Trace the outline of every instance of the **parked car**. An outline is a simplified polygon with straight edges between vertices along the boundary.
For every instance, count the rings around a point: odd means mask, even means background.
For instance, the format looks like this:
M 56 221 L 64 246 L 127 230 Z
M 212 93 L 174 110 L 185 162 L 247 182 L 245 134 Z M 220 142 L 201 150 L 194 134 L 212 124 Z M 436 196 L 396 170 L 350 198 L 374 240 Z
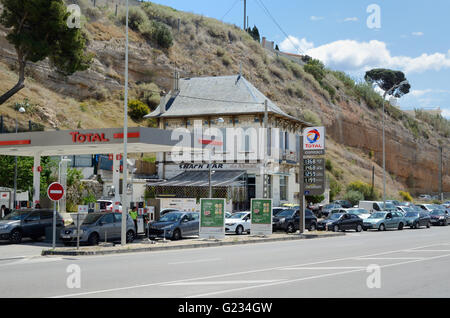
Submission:
M 388 202 L 387 201 L 385 205 L 382 201 L 360 201 L 358 206 L 359 208 L 363 208 L 367 210 L 371 213 L 384 211 L 388 211 L 392 212 L 397 211 L 397 209 L 395 205 L 391 203 Z
M 53 211 L 41 209 L 28 209 L 26 210 L 15 210 L 0 220 L 0 240 L 8 240 L 15 245 L 21 243 L 23 237 L 27 237 L 37 241 L 45 235 L 45 228 L 53 226 Z M 57 212 L 56 227 L 64 227 L 64 221 L 60 214 Z
M 121 239 L 122 219 L 122 213 L 101 212 L 99 213 L 91 213 L 87 215 L 80 226 L 80 244 L 98 245 L 100 242 L 109 241 L 116 241 Z M 61 239 L 65 245 L 71 245 L 77 242 L 77 228 L 74 224 L 61 230 L 60 235 Z M 126 240 L 129 244 L 135 239 L 136 231 L 134 222 L 129 215 L 127 217 L 126 232 Z
M 342 206 L 338 204 L 332 203 L 331 204 L 325 205 L 320 212 L 318 217 L 323 217 L 321 216 L 327 217 L 329 216 L 332 210 L 334 210 L 342 208 Z
M 365 219 L 367 219 L 371 215 L 366 209 L 360 208 L 352 208 L 350 209 L 346 209 L 345 212 L 350 214 L 355 215 L 364 220 Z
M 285 207 L 273 207 L 272 210 L 272 216 L 275 216 L 279 214 L 281 212 L 289 209 L 291 208 Z
M 273 217 L 273 231 L 281 230 L 285 231 L 289 233 L 293 233 L 299 229 L 300 218 L 300 214 L 299 210 L 290 209 L 281 212 L 275 217 Z M 314 215 L 311 210 L 305 209 L 305 228 L 311 231 L 317 230 L 317 219 Z
M 333 201 L 334 204 L 338 204 L 339 205 L 343 208 L 351 208 L 354 206 L 347 200 L 337 200 Z
M 433 198 L 429 195 L 428 195 L 423 194 L 419 196 L 419 198 L 420 200 L 429 201 Z
M 158 237 L 164 237 L 169 239 L 176 240 L 181 239 L 186 236 L 192 236 L 199 235 L 199 212 L 185 212 L 179 211 L 177 212 L 171 212 L 161 216 L 159 220 L 155 222 L 149 224 L 149 231 L 148 235 L 153 238 Z
M 420 211 L 412 210 L 414 211 L 408 212 L 406 213 L 404 217 L 405 221 L 405 226 L 408 226 L 412 229 L 413 228 L 419 229 L 420 227 L 425 226 L 428 228 L 431 226 L 431 220 L 429 214 L 422 210 Z
M 398 212 L 392 212 L 385 211 L 381 212 L 376 212 L 372 214 L 369 218 L 365 219 L 363 224 L 364 230 L 375 229 L 380 231 L 384 231 L 387 229 L 394 229 L 403 230 L 405 224 L 405 220 L 402 213 Z
M 434 204 L 418 204 L 417 206 L 421 208 L 421 209 L 430 213 L 434 210 L 439 209 L 441 209 L 438 205 Z
M 245 232 L 249 234 L 250 233 L 251 221 L 251 212 L 237 212 L 239 213 L 235 213 L 230 217 L 225 219 L 225 233 L 234 233 L 238 235 L 242 235 Z
M 430 220 L 432 225 L 438 225 L 447 226 L 448 224 L 449 215 L 447 214 L 445 210 L 435 209 L 437 210 L 433 210 L 430 214 Z
M 330 230 L 334 232 L 344 231 L 349 230 L 354 230 L 357 232 L 361 232 L 363 229 L 363 220 L 354 214 L 346 213 L 335 213 L 328 218 L 324 220 L 318 222 L 317 227 L 318 230 Z

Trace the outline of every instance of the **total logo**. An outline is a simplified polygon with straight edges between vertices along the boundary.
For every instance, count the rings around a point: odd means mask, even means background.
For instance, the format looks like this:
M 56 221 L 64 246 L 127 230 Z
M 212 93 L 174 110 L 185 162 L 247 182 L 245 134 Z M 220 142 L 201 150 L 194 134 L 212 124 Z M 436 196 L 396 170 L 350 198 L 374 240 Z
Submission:
M 304 150 L 324 150 L 325 148 L 325 127 L 311 127 L 313 128 L 309 128 L 305 129 L 303 133 L 304 139 L 303 146 L 304 144 Z
M 318 130 L 317 129 L 313 129 L 308 132 L 306 136 L 309 143 L 312 144 L 317 143 L 320 139 L 321 136 Z

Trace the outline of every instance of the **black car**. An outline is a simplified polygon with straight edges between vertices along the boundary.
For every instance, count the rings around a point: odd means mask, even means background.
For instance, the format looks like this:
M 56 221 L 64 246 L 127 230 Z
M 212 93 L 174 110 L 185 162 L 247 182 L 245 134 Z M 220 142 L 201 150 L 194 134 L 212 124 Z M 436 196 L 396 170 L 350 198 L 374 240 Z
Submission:
M 300 220 L 300 211 L 298 210 L 289 209 L 279 213 L 277 216 L 273 217 L 273 231 L 281 230 L 285 231 L 289 233 L 293 233 L 299 230 Z M 317 229 L 317 219 L 314 215 L 311 210 L 307 209 L 305 211 L 305 228 L 309 230 L 309 231 L 313 231 Z
M 31 209 L 26 210 L 16 210 L 6 216 L 0 220 L 0 240 L 8 240 L 12 243 L 16 244 L 21 243 L 23 237 L 28 237 L 34 240 L 38 240 L 44 236 L 45 236 L 45 228 L 53 226 L 53 211 L 40 209 L 41 210 Z M 57 212 L 56 227 L 64 227 L 64 221 L 61 216 Z
M 320 217 L 325 216 L 323 217 L 328 217 L 331 213 L 331 211 L 342 208 L 342 206 L 338 204 L 332 203 L 327 205 L 325 205 L 320 211 L 319 209 L 318 216 Z
M 440 210 L 436 209 L 429 213 L 431 219 L 430 220 L 431 224 L 434 225 L 438 225 L 447 226 L 449 217 L 445 210 Z
M 339 205 L 343 208 L 351 208 L 353 207 L 352 203 L 347 200 L 337 200 L 333 201 L 334 204 L 338 204 Z
M 317 230 L 330 230 L 336 232 L 350 230 L 354 230 L 357 232 L 361 232 L 363 229 L 363 220 L 356 215 L 347 213 L 334 213 L 328 218 L 319 222 L 317 225 Z

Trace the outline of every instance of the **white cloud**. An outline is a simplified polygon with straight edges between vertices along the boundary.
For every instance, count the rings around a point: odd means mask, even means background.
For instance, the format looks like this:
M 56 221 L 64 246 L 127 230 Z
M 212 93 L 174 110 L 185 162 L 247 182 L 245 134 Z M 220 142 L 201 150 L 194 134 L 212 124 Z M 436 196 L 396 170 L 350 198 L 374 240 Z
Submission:
M 317 21 L 325 19 L 323 18 L 325 17 L 311 16 L 310 19 L 312 21 Z
M 290 42 L 287 38 L 283 43 L 286 45 L 279 47 L 283 51 L 297 53 L 294 46 L 287 43 L 291 42 L 302 44 L 301 48 L 307 54 L 324 62 L 327 66 L 345 71 L 354 72 L 358 72 L 365 71 L 372 68 L 381 67 L 400 69 L 407 73 L 419 73 L 430 70 L 438 71 L 444 69 L 450 68 L 450 50 L 446 53 L 423 54 L 417 57 L 399 56 L 393 56 L 387 47 L 386 43 L 376 40 L 372 40 L 368 42 L 360 42 L 353 40 L 340 40 L 319 46 L 315 48 L 312 42 L 308 42 L 305 38 L 301 39 L 289 36 Z
M 428 94 L 436 94 L 449 93 L 449 91 L 448 90 L 430 89 L 426 89 L 422 90 L 413 90 L 409 93 L 413 96 L 416 97 L 421 97 Z
M 356 22 L 360 20 L 356 17 L 347 17 L 349 18 L 345 18 L 344 21 L 345 22 Z
M 293 36 L 289 36 L 289 37 L 284 40 L 284 41 L 280 43 L 280 47 L 279 45 L 281 51 L 299 54 L 297 47 L 301 49 L 301 51 L 305 52 L 313 48 L 314 47 L 314 43 L 312 42 L 308 42 L 305 38 L 299 39 Z
M 425 34 L 422 32 L 412 32 L 412 35 L 415 36 L 422 36 Z

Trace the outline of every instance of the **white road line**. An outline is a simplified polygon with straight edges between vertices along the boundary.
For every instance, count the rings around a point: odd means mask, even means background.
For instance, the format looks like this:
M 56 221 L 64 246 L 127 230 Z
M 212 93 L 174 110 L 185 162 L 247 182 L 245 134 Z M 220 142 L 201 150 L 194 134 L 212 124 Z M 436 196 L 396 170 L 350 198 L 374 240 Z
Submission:
M 230 284 L 234 285 L 247 284 L 260 284 L 277 282 L 284 281 L 282 280 L 236 280 L 232 281 L 213 281 L 191 282 L 185 282 L 175 283 L 165 284 L 161 286 L 187 286 L 206 285 L 225 285 Z
M 425 259 L 424 257 L 386 257 L 382 258 L 378 257 L 366 257 L 362 258 L 354 258 L 354 260 L 413 260 L 418 259 L 416 260 Z
M 342 275 L 350 273 L 354 273 L 363 271 L 367 270 L 366 269 L 359 269 L 341 272 L 335 273 L 326 274 L 314 276 L 295 279 L 286 280 L 281 282 L 277 282 L 253 286 L 224 290 L 213 292 L 195 295 L 186 297 L 187 298 L 196 298 L 209 297 L 215 295 L 233 292 L 246 290 L 265 287 L 277 285 L 286 284 L 302 281 L 322 278 L 327 277 Z M 440 258 L 449 257 L 450 253 L 445 255 L 437 256 L 425 259 L 408 261 L 399 263 L 380 266 L 380 268 L 385 268 L 403 265 L 419 262 L 427 261 Z
M 220 258 L 215 258 L 213 259 L 205 259 L 189 261 L 177 262 L 173 262 L 167 264 L 169 265 L 188 264 L 196 263 L 209 262 L 219 261 L 222 259 Z
M 100 290 L 95 291 L 78 293 L 74 294 L 69 294 L 50 297 L 51 298 L 62 298 L 75 297 L 98 294 L 112 292 L 134 289 L 143 288 L 154 286 L 164 285 L 164 284 L 181 282 L 196 281 L 204 279 L 222 278 L 223 277 L 233 276 L 263 272 L 269 271 L 296 266 L 305 266 L 312 265 L 321 264 L 345 260 L 350 260 L 356 257 L 346 257 L 344 258 L 315 262 L 303 264 L 295 264 L 291 265 L 268 268 L 238 272 L 224 274 L 220 274 L 202 277 L 165 282 L 153 283 L 123 287 Z M 389 254 L 404 251 L 403 249 L 399 250 L 396 250 L 360 256 L 361 257 L 368 257 Z M 441 245 L 441 244 L 432 244 L 416 248 L 424 248 Z
M 338 270 L 343 269 L 341 270 L 352 269 L 365 269 L 368 267 L 358 266 L 356 267 L 295 267 L 279 269 L 280 270 Z

